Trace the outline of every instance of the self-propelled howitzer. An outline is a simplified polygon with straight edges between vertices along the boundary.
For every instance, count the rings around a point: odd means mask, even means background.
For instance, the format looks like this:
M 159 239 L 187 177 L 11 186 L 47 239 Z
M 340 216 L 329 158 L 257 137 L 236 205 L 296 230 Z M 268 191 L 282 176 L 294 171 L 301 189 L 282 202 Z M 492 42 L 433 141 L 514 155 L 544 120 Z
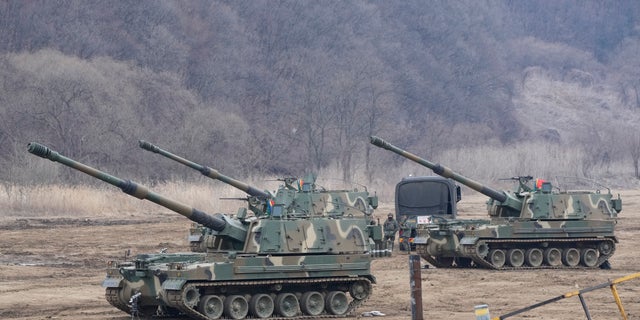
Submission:
M 533 186 L 529 184 L 533 177 L 528 176 L 510 178 L 519 182 L 513 191 L 498 191 L 463 176 L 439 164 L 435 164 L 397 147 L 373 135 L 370 143 L 391 151 L 431 169 L 437 174 L 454 180 L 489 197 L 487 204 L 490 220 L 432 219 L 431 223 L 420 226 L 415 242 L 416 248 L 424 259 L 438 267 L 461 267 L 476 266 L 497 269 L 532 268 L 584 268 L 609 267 L 608 259 L 613 255 L 617 239 L 614 234 L 617 214 L 622 210 L 621 198 L 614 199 L 611 192 L 603 193 L 599 191 L 561 191 L 552 187 L 551 183 L 540 180 Z
M 184 315 L 194 319 L 216 319 L 223 317 L 232 319 L 255 318 L 315 318 L 325 316 L 342 316 L 350 313 L 370 295 L 375 279 L 371 272 L 366 220 L 345 217 L 341 219 L 290 219 L 286 216 L 266 216 L 250 219 L 235 219 L 222 214 L 210 215 L 155 193 L 140 185 L 108 174 L 68 158 L 40 144 L 30 143 L 27 150 L 36 155 L 65 165 L 118 187 L 127 194 L 159 204 L 217 232 L 206 252 L 141 254 L 131 261 L 110 261 L 103 285 L 106 289 L 106 299 L 115 307 L 133 315 L 151 317 L 158 313 Z

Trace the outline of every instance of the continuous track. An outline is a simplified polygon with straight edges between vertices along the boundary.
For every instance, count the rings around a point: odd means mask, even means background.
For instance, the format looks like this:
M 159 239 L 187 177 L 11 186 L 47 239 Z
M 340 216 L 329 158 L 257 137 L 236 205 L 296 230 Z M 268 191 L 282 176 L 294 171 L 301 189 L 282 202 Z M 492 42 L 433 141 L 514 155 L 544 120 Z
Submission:
M 279 315 L 274 311 L 271 316 L 263 319 L 273 320 L 296 319 L 316 319 L 343 318 L 348 316 L 352 316 L 354 311 L 369 298 L 372 291 L 372 285 L 370 280 L 365 277 L 335 277 L 331 278 L 303 279 L 284 279 L 253 281 L 218 281 L 192 282 L 188 283 L 180 290 L 166 290 L 167 300 L 171 302 L 173 308 L 192 319 L 208 320 L 217 319 L 234 319 L 223 315 L 217 318 L 211 318 L 197 310 L 197 303 L 186 303 L 184 299 L 185 291 L 195 289 L 199 292 L 203 292 L 212 290 L 223 291 L 233 288 L 233 290 L 243 292 L 242 295 L 256 294 L 260 292 L 251 291 L 256 287 L 277 286 L 283 286 L 283 292 L 291 292 L 284 289 L 293 285 L 299 288 L 306 288 L 306 291 L 318 291 L 318 287 L 348 287 L 357 282 L 364 284 L 364 289 L 362 293 L 362 297 L 357 298 L 352 298 L 345 312 L 341 314 L 329 314 L 325 311 L 318 315 L 309 315 L 298 312 L 294 317 L 284 317 Z M 125 303 L 118 298 L 118 289 L 110 288 L 106 290 L 106 297 L 110 304 L 119 309 L 128 313 L 131 313 L 131 308 Z M 255 319 L 258 317 L 248 314 L 244 319 Z M 345 294 L 349 295 L 348 289 Z
M 613 239 L 607 238 L 549 238 L 545 239 L 482 239 L 472 245 L 463 245 L 462 248 L 465 254 L 456 258 L 461 258 L 471 259 L 474 264 L 465 264 L 457 265 L 452 262 L 456 259 L 442 259 L 428 254 L 426 245 L 416 244 L 416 250 L 420 256 L 433 266 L 440 268 L 469 267 L 477 267 L 498 270 L 515 270 L 538 269 L 593 269 L 601 267 L 615 252 L 615 243 Z M 530 248 L 536 248 L 543 249 L 547 247 L 556 247 L 560 249 L 570 248 L 574 248 L 579 250 L 583 248 L 592 248 L 598 250 L 598 261 L 592 266 L 586 266 L 581 263 L 575 266 L 570 266 L 563 264 L 555 266 L 544 264 L 534 267 L 525 264 L 517 267 L 511 266 L 506 263 L 502 266 L 497 266 L 487 260 L 488 256 L 481 256 L 476 253 L 483 251 L 476 248 L 480 243 L 488 245 L 491 248 L 496 248 L 504 250 L 508 248 L 517 248 L 523 250 Z M 605 243 L 608 249 L 605 253 L 600 249 Z

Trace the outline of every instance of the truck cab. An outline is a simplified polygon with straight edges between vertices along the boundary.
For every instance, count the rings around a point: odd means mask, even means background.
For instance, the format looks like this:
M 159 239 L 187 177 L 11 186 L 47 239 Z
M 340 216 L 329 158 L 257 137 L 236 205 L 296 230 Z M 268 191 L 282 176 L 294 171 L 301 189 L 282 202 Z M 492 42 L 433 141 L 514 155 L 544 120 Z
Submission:
M 461 198 L 461 193 L 460 186 L 456 185 L 453 180 L 439 176 L 421 176 L 417 177 L 405 177 L 396 185 L 395 194 L 395 205 L 396 219 L 400 225 L 399 240 L 399 248 L 404 251 L 411 250 L 415 250 L 415 246 L 413 242 L 416 232 L 417 225 L 427 223 L 431 220 L 431 217 L 436 216 L 448 219 L 455 219 L 457 212 L 456 204 Z

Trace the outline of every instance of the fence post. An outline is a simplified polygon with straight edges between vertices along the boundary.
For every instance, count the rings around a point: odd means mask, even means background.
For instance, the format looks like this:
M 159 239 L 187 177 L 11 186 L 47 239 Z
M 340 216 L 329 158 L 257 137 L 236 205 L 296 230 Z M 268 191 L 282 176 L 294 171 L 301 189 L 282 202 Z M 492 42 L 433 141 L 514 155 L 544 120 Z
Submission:
M 412 320 L 423 320 L 422 297 L 421 278 L 420 255 L 410 255 L 409 259 L 410 271 L 411 300 Z

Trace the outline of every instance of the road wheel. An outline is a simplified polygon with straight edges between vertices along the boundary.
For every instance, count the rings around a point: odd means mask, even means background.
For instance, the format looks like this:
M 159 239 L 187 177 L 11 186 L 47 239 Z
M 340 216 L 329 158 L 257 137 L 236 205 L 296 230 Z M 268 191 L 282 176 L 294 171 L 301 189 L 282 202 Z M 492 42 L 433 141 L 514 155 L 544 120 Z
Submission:
M 525 255 L 525 262 L 526 262 L 528 266 L 534 267 L 538 267 L 542 265 L 543 261 L 543 253 L 541 249 L 535 248 L 531 248 L 526 250 Z
M 574 267 L 578 265 L 580 262 L 580 253 L 578 249 L 576 248 L 567 248 L 563 250 L 562 256 L 562 260 L 563 264 L 570 267 Z
M 307 315 L 316 316 L 322 313 L 325 307 L 325 303 L 324 298 L 322 294 L 316 291 L 311 291 L 303 294 L 301 298 L 301 309 L 303 313 Z
M 348 310 L 349 306 L 348 298 L 344 292 L 340 291 L 330 291 L 326 298 L 325 307 L 328 313 L 334 315 L 343 315 Z
M 246 317 L 248 313 L 248 303 L 244 296 L 240 295 L 231 295 L 226 298 L 224 302 L 224 310 L 226 316 L 232 319 L 242 319 Z
M 211 319 L 217 319 L 221 317 L 224 309 L 223 300 L 220 296 L 214 295 L 204 295 L 198 305 L 198 311 L 205 315 Z
M 252 296 L 249 303 L 249 309 L 252 315 L 258 318 L 266 318 L 270 317 L 273 313 L 274 309 L 274 302 L 271 296 L 267 294 L 262 293 L 258 294 Z
M 275 303 L 275 309 L 277 313 L 284 317 L 293 317 L 299 314 L 299 302 L 296 296 L 292 293 L 280 293 L 277 297 Z
M 491 251 L 490 249 L 488 256 L 488 260 L 494 267 L 499 268 L 503 267 L 505 265 L 506 259 L 506 255 L 503 249 L 492 249 Z
M 521 267 L 524 263 L 524 254 L 523 250 L 519 249 L 511 249 L 507 251 L 507 260 L 509 264 L 513 267 Z
M 581 257 L 581 261 L 584 266 L 589 267 L 593 267 L 597 265 L 598 259 L 598 253 L 595 249 L 591 248 L 587 248 L 582 250 Z
M 561 265 L 562 265 L 562 253 L 560 249 L 556 248 L 546 248 L 544 252 L 544 262 L 545 264 L 553 267 L 557 267 Z

